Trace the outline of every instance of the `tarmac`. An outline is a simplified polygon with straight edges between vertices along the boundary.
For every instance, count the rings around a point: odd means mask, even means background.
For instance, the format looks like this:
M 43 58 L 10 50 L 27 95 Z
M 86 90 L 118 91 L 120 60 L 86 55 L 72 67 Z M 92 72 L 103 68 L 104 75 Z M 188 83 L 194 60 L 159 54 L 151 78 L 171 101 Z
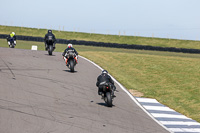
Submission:
M 11 48 L 0 48 L 0 132 L 3 133 L 76 133 L 80 132 L 83 133 L 160 133 L 167 133 L 172 131 L 165 127 L 167 126 L 163 126 L 153 114 L 148 113 L 148 110 L 144 108 L 144 104 L 137 102 L 140 101 L 129 94 L 115 79 L 115 83 L 118 91 L 115 93 L 116 97 L 113 102 L 114 106 L 111 108 L 107 107 L 105 103 L 97 93 L 97 89 L 96 84 L 97 76 L 101 73 L 101 69 L 89 61 L 82 57 L 80 57 L 74 73 L 71 73 L 65 65 L 60 52 L 53 52 L 53 56 L 49 56 L 46 51 L 27 50 Z M 199 131 L 197 127 L 195 131 Z

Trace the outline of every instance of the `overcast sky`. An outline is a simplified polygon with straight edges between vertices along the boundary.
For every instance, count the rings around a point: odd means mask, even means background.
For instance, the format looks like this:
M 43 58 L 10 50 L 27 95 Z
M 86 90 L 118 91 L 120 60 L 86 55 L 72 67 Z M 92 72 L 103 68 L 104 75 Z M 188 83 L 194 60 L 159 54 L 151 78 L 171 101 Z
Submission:
M 114 34 L 144 36 L 149 37 L 174 38 L 181 39 L 200 40 L 200 0 L 0 0 L 0 25 L 22 26 L 29 27 L 62 30 L 71 31 L 100 33 L 103 34 Z

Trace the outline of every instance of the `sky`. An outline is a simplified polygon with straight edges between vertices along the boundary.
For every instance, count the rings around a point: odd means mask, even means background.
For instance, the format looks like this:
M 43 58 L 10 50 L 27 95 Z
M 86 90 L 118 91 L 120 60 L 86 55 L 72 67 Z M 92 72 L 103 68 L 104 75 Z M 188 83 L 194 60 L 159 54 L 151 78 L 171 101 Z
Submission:
M 189 40 L 200 40 L 200 0 L 0 0 L 0 25 L 17 26 L 58 30 L 93 33 L 136 36 L 152 37 L 167 38 L 171 38 Z

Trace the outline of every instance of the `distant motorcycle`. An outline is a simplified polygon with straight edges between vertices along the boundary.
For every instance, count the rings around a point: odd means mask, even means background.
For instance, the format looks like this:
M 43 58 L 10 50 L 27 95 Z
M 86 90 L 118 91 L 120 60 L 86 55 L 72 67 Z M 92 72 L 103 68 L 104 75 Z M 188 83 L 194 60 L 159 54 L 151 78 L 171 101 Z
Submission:
M 74 68 L 76 65 L 77 64 L 76 55 L 74 52 L 67 52 L 66 56 L 64 56 L 68 59 L 67 62 L 67 67 L 71 70 L 69 71 L 74 72 Z
M 53 45 L 53 42 L 54 44 L 52 36 L 49 36 L 47 42 L 47 50 L 49 55 L 53 55 L 52 54 L 54 50 Z
M 112 107 L 113 106 L 112 102 L 114 97 L 113 96 L 114 94 L 111 84 L 104 82 L 100 83 L 100 84 L 103 88 L 102 93 L 103 91 L 102 95 L 102 99 L 104 99 L 105 103 L 109 106 L 107 107 Z
M 12 36 L 9 41 L 10 43 L 9 47 L 12 48 L 14 48 L 16 44 L 14 42 L 14 38 Z

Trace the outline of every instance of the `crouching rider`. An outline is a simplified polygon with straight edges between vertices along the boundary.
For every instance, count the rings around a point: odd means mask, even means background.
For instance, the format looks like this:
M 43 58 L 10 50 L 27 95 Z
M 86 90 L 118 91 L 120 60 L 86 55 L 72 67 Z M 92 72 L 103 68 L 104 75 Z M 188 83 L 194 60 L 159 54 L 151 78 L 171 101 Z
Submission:
M 64 51 L 62 55 L 64 60 L 65 60 L 66 64 L 66 66 L 69 66 L 68 59 L 69 52 L 70 53 L 75 53 L 75 59 L 77 64 L 78 62 L 78 53 L 75 49 L 74 47 L 73 49 L 73 45 L 71 44 L 72 43 L 68 44 L 66 49 Z

